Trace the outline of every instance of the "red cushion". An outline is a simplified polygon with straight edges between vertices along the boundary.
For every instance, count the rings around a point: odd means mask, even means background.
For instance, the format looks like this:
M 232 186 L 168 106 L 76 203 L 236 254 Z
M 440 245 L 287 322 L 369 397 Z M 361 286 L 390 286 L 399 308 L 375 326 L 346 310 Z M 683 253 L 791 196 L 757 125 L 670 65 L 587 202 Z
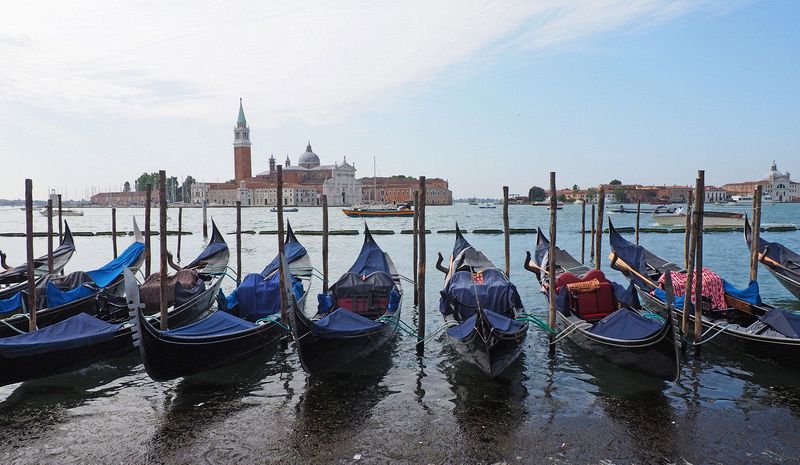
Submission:
M 578 316 L 584 318 L 585 315 L 600 313 L 599 312 L 597 297 L 595 292 L 585 292 L 581 293 L 575 294 L 575 303 L 577 304 Z
M 605 282 L 601 282 L 599 289 L 596 291 L 598 303 L 598 307 L 600 312 L 610 313 L 616 310 L 616 302 L 614 297 L 613 288 L 611 283 Z
M 558 289 L 565 285 L 581 281 L 580 278 L 573 274 L 568 272 L 565 272 L 557 277 L 556 282 L 556 289 Z
M 598 279 L 599 282 L 604 283 L 608 282 L 604 274 L 601 270 L 593 269 L 583 275 L 580 279 L 580 281 L 589 281 L 593 279 Z

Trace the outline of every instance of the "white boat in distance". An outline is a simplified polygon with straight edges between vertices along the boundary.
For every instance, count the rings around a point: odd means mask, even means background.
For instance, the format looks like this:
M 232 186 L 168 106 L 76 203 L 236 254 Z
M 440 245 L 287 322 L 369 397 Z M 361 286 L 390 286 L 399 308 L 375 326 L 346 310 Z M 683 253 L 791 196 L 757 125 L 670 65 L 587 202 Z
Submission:
M 736 205 L 753 205 L 754 197 L 751 193 L 747 195 L 734 195 L 728 203 Z M 762 195 L 761 201 L 762 205 L 765 204 L 774 204 L 774 199 L 769 195 Z
M 496 204 L 485 202 L 478 204 L 478 207 L 482 209 L 494 209 L 496 208 Z
M 715 211 L 704 211 L 703 218 L 703 227 L 731 226 L 736 227 L 744 227 L 744 214 L 742 213 Z M 652 213 L 655 222 L 662 226 L 685 226 L 686 220 L 686 213 L 683 208 L 679 208 L 671 213 Z
M 84 212 L 80 210 L 66 209 L 62 208 L 61 212 L 62 216 L 84 216 Z M 39 210 L 40 214 L 43 216 L 48 216 L 48 211 L 46 207 Z M 58 209 L 53 207 L 53 216 L 56 217 L 58 216 Z

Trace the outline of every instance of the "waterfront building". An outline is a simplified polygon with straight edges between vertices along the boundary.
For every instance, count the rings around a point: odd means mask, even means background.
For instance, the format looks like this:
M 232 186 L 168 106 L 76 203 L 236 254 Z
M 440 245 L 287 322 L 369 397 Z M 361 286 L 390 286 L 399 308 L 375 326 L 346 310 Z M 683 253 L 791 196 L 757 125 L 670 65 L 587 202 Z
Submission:
M 769 170 L 764 178 L 760 180 L 735 183 L 729 183 L 721 186 L 729 196 L 738 195 L 752 195 L 757 185 L 763 185 L 763 195 L 769 195 L 774 202 L 800 202 L 800 183 L 792 181 L 789 172 L 782 173 L 778 169 L 774 159 Z
M 122 192 L 102 192 L 91 196 L 90 200 L 91 204 L 101 206 L 143 206 L 146 202 L 146 191 L 124 191 Z M 151 195 L 151 201 L 153 205 L 157 205 L 159 198 L 159 194 L 158 189 L 153 189 Z
M 726 202 L 728 199 L 728 195 L 726 191 L 720 187 L 712 186 L 705 186 L 705 202 L 709 203 L 713 203 Z
M 400 204 L 412 202 L 414 198 L 414 193 L 418 191 L 420 181 L 416 178 L 404 176 L 392 176 L 390 177 L 374 177 L 360 178 L 363 201 L 384 204 Z M 452 205 L 453 200 L 448 181 L 440 178 L 426 178 L 426 205 Z

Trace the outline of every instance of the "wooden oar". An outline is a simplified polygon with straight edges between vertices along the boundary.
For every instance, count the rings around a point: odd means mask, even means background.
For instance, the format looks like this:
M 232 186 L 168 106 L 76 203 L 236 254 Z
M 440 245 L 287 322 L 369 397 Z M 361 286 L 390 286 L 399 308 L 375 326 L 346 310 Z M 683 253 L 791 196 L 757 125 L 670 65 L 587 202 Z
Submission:
M 526 253 L 526 259 L 524 264 L 524 268 L 529 271 L 538 275 L 540 273 L 547 273 L 547 270 L 531 262 L 531 254 L 528 250 Z
M 620 260 L 616 253 L 612 252 L 609 256 L 611 263 L 612 268 L 615 264 L 620 264 L 621 271 L 630 273 L 636 276 L 649 284 L 654 287 L 659 287 L 656 282 L 655 284 L 650 278 L 643 275 L 629 265 L 625 262 Z
M 769 266 L 773 266 L 791 273 L 796 276 L 800 276 L 800 273 L 792 269 L 787 267 L 776 261 L 768 257 L 765 252 L 758 254 L 758 259 L 762 262 Z

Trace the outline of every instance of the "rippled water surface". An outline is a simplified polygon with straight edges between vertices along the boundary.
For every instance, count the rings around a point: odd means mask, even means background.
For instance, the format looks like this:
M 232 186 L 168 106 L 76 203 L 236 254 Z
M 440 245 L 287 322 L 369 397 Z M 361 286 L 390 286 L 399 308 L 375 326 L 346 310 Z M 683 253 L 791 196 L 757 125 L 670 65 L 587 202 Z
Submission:
M 490 380 L 458 359 L 439 337 L 428 344 L 423 357 L 416 356 L 413 338 L 403 334 L 381 354 L 349 373 L 313 378 L 303 372 L 291 344 L 248 362 L 193 378 L 163 383 L 151 382 L 134 353 L 69 374 L 0 388 L 0 463 L 192 463 L 616 463 L 799 463 L 800 455 L 800 372 L 710 346 L 700 357 L 687 357 L 679 384 L 658 382 L 615 368 L 567 342 L 558 345 L 555 357 L 548 357 L 546 335 L 533 329 L 522 357 L 498 380 Z M 438 250 L 447 257 L 454 237 L 436 230 L 453 229 L 456 219 L 464 229 L 502 228 L 502 209 L 485 210 L 459 205 L 428 208 L 428 234 L 427 327 L 433 330 L 443 322 L 437 311 L 442 276 L 432 267 Z M 736 284 L 745 285 L 748 278 L 747 251 L 740 233 L 710 233 L 705 236 L 705 264 Z M 525 251 L 533 248 L 534 235 L 512 235 L 512 278 L 530 311 L 544 315 L 546 306 L 533 276 L 522 269 Z M 393 230 L 398 234 L 375 236 L 405 276 L 411 276 L 411 236 L 398 233 L 411 227 L 411 219 L 370 219 L 371 228 Z M 66 271 L 95 268 L 111 258 L 110 237 L 76 237 L 77 251 Z M 275 235 L 243 235 L 243 271 L 258 272 L 277 252 Z M 559 212 L 558 244 L 580 257 L 580 206 L 568 205 Z M 350 266 L 364 236 L 331 236 L 330 267 L 333 279 Z M 642 244 L 671 261 L 681 261 L 683 235 L 650 233 L 641 235 Z M 184 209 L 183 227 L 195 234 L 183 237 L 182 257 L 189 260 L 203 248 L 200 209 Z M 511 228 L 547 227 L 549 212 L 541 207 L 511 206 Z M 86 209 L 85 217 L 67 218 L 74 231 L 109 231 L 111 209 Z M 800 305 L 763 269 L 759 279 L 766 302 L 799 311 Z M 765 206 L 762 224 L 800 224 L 800 205 Z M 243 209 L 243 230 L 276 230 L 275 214 L 264 208 Z M 468 234 L 467 238 L 502 267 L 503 236 Z M 296 230 L 321 230 L 321 210 L 308 208 L 287 215 Z M 0 232 L 24 231 L 23 211 L 0 209 Z M 14 265 L 24 257 L 24 239 L 0 237 L 0 245 Z M 224 233 L 233 233 L 235 214 L 233 209 L 208 209 Z M 363 221 L 348 218 L 331 208 L 331 229 L 363 229 Z M 300 236 L 316 268 L 321 268 L 320 237 Z M 800 231 L 764 235 L 800 251 Z M 142 209 L 118 209 L 118 225 L 128 230 L 132 214 L 142 223 Z M 419 318 L 408 293 L 402 318 L 412 326 Z M 617 226 L 632 226 L 635 215 L 610 215 Z M 36 255 L 46 252 L 45 239 L 35 239 Z M 169 210 L 170 229 L 177 229 L 177 210 Z M 46 230 L 45 218 L 37 214 L 35 229 Z M 621 280 L 621 274 L 608 269 L 604 266 L 610 278 Z M 171 236 L 168 245 L 174 251 L 178 238 Z M 233 249 L 234 234 L 225 237 Z M 645 214 L 642 225 L 652 223 Z M 122 247 L 131 239 L 120 238 Z

